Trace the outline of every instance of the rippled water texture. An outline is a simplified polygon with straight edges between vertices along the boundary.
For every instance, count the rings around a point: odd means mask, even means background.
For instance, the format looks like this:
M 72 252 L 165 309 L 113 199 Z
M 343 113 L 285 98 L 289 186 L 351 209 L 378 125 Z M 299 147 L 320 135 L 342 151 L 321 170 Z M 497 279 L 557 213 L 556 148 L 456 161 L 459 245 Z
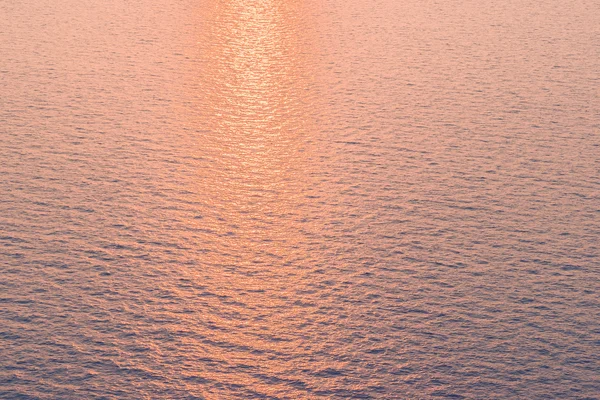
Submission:
M 0 398 L 79 399 L 278 399 L 329 398 L 394 399 L 441 398 L 596 399 L 600 392 L 600 9 L 597 1 L 427 0 L 0 0 Z

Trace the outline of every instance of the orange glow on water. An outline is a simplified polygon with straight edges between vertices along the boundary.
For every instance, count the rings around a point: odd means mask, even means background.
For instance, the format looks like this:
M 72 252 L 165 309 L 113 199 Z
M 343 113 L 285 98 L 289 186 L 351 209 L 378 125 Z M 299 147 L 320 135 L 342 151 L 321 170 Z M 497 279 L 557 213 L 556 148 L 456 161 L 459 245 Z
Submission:
M 598 392 L 597 366 L 598 240 L 597 8 L 592 0 L 505 1 L 401 0 L 25 0 L 0 4 L 0 184 L 0 397 L 30 398 L 290 398 L 543 398 L 594 397 Z
M 209 43 L 200 56 L 204 61 L 201 71 L 187 71 L 190 76 L 195 75 L 195 86 L 201 90 L 199 101 L 194 106 L 202 110 L 201 119 L 188 119 L 188 124 L 202 131 L 194 145 L 201 147 L 204 154 L 208 154 L 211 174 L 198 176 L 199 191 L 216 200 L 214 211 L 220 215 L 213 220 L 203 219 L 200 223 L 208 229 L 215 230 L 227 236 L 224 240 L 240 263 L 257 263 L 256 254 L 271 254 L 284 259 L 292 257 L 289 253 L 299 239 L 296 223 L 298 202 L 303 201 L 303 188 L 307 183 L 307 145 L 315 131 L 311 117 L 318 106 L 310 63 L 304 56 L 308 53 L 306 39 L 302 34 L 293 14 L 286 2 L 262 1 L 250 6 L 241 1 L 217 3 L 210 11 L 209 23 L 201 34 L 202 42 Z M 227 220 L 229 224 L 223 225 L 220 220 Z M 261 219 L 260 214 L 272 217 Z

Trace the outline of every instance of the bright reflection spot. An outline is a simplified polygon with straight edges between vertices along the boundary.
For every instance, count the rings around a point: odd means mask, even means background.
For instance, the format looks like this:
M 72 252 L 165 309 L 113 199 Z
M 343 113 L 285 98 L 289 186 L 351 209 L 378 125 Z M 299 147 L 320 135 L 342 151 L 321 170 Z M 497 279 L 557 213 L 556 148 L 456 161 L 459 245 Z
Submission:
M 187 72 L 193 81 L 188 87 L 198 91 L 194 112 L 186 116 L 190 130 L 199 133 L 193 138 L 196 156 L 201 159 L 196 191 L 210 201 L 208 215 L 196 222 L 199 231 L 206 232 L 199 244 L 215 250 L 206 255 L 210 265 L 231 265 L 232 274 L 223 285 L 233 290 L 255 286 L 262 290 L 273 284 L 277 290 L 288 290 L 292 277 L 285 273 L 285 266 L 306 255 L 300 254 L 299 245 L 311 224 L 304 223 L 300 232 L 298 221 L 304 218 L 302 211 L 306 187 L 309 183 L 308 169 L 311 135 L 316 131 L 313 116 L 317 106 L 309 48 L 310 38 L 305 34 L 299 6 L 293 2 L 266 0 L 251 3 L 239 1 L 215 2 L 201 18 L 207 21 L 198 41 L 203 63 L 203 69 Z M 262 271 L 278 277 L 277 281 L 261 279 Z M 234 279 L 236 274 L 244 275 L 241 280 Z

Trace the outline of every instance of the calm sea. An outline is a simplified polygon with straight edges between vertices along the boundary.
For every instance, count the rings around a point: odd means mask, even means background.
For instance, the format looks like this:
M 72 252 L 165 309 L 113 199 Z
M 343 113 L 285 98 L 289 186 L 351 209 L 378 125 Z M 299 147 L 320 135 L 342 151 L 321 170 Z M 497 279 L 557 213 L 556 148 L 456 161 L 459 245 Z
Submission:
M 599 399 L 600 386 L 600 8 L 598 0 L 0 0 L 0 399 Z

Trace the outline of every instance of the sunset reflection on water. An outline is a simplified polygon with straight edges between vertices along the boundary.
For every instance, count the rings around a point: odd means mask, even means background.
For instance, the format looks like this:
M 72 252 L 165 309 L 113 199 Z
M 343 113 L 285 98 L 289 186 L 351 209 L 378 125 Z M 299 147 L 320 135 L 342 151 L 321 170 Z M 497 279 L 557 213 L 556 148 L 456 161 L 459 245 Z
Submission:
M 229 364 L 249 373 L 236 374 L 210 373 L 216 381 L 242 384 L 273 397 L 284 394 L 271 382 L 256 378 L 253 358 L 258 357 L 262 375 L 285 375 L 297 363 L 284 355 L 303 351 L 292 327 L 305 325 L 308 307 L 315 308 L 314 299 L 304 303 L 298 292 L 314 293 L 310 270 L 297 267 L 304 264 L 307 268 L 314 255 L 307 252 L 307 244 L 322 224 L 305 211 L 311 176 L 312 143 L 319 132 L 314 120 L 323 107 L 318 98 L 311 39 L 303 29 L 310 21 L 300 18 L 296 3 L 267 0 L 248 5 L 245 1 L 214 2 L 202 15 L 204 25 L 198 34 L 200 68 L 184 71 L 198 95 L 197 102 L 179 110 L 188 127 L 199 134 L 190 141 L 189 152 L 200 158 L 195 189 L 206 203 L 207 212 L 194 223 L 203 234 L 199 236 L 198 245 L 210 249 L 201 259 L 205 269 L 197 274 L 200 280 L 209 275 L 215 282 L 220 298 L 212 341 L 230 343 L 231 349 L 219 355 L 219 362 Z M 242 325 L 245 331 L 235 333 Z M 290 384 L 294 379 L 284 378 Z
M 598 211 L 598 11 L 589 0 L 560 1 L 282 0 L 46 0 L 0 1 L 0 86 L 0 398 L 121 399 L 239 399 L 592 398 L 597 395 L 599 366 Z
M 309 184 L 309 161 L 311 136 L 315 135 L 314 116 L 319 106 L 309 58 L 310 52 L 305 49 L 308 39 L 301 32 L 302 25 L 286 2 L 260 1 L 249 7 L 243 2 L 215 2 L 201 37 L 203 65 L 197 73 L 196 87 L 200 89 L 201 97 L 195 107 L 203 111 L 194 119 L 189 119 L 189 124 L 202 129 L 194 145 L 199 147 L 206 162 L 207 175 L 201 170 L 198 182 L 200 192 L 209 199 L 214 199 L 212 206 L 216 218 L 201 221 L 205 227 L 228 236 L 227 244 L 235 247 L 232 252 L 240 263 L 255 263 L 257 255 L 266 254 L 276 255 L 280 259 L 289 259 L 294 251 L 295 242 L 302 240 L 298 224 L 298 209 L 304 201 L 304 187 Z

